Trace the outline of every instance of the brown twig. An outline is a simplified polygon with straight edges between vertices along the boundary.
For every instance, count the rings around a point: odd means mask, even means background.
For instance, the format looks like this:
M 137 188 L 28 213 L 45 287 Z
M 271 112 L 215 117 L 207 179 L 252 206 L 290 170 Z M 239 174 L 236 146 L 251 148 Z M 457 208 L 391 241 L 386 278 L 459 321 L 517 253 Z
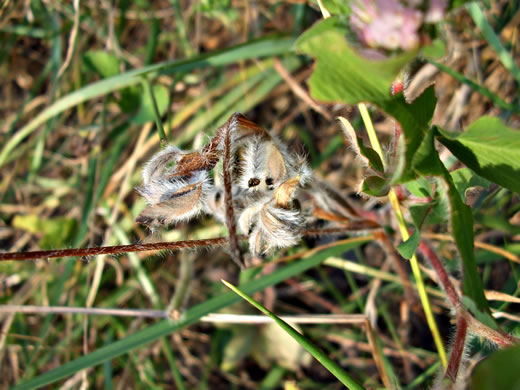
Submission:
M 69 39 L 68 43 L 68 47 L 66 57 L 63 63 L 58 72 L 57 77 L 60 78 L 63 74 L 69 65 L 72 59 L 76 43 L 76 39 L 78 32 L 79 28 L 80 16 L 80 0 L 74 0 L 73 2 L 74 14 L 74 18 L 73 25 Z
M 457 374 L 461 363 L 465 345 L 468 326 L 466 316 L 460 314 L 457 319 L 457 323 L 456 334 L 452 350 L 450 356 L 447 369 L 446 370 L 445 377 L 454 382 L 456 381 Z
M 171 242 L 164 242 L 124 245 L 95 247 L 91 248 L 81 248 L 20 252 L 14 252 L 0 253 L 0 262 L 5 261 L 24 261 L 40 259 L 45 259 L 65 257 L 87 257 L 99 255 L 109 255 L 138 252 L 166 250 L 176 250 L 202 248 L 227 245 L 229 237 L 218 237 L 216 238 L 197 240 L 187 240 Z M 322 235 L 345 234 L 345 229 L 341 227 L 336 228 L 310 229 L 301 233 L 305 236 L 317 236 Z M 246 240 L 248 236 L 237 236 L 237 240 Z
M 231 127 L 236 126 L 236 122 L 240 114 L 236 113 L 224 124 L 225 130 L 223 152 L 224 153 L 223 160 L 224 197 L 225 205 L 225 217 L 226 225 L 228 229 L 230 249 L 232 258 L 241 268 L 245 268 L 245 265 L 241 251 L 240 252 L 239 242 L 236 231 L 236 222 L 234 216 L 234 212 L 232 196 L 231 161 Z
M 22 261 L 39 259 L 44 258 L 75 257 L 103 255 L 162 250 L 176 250 L 190 248 L 196 248 L 225 245 L 228 241 L 228 237 L 218 237 L 218 238 L 199 240 L 188 240 L 172 242 L 165 242 L 125 245 L 96 247 L 92 248 L 79 248 L 55 250 L 36 251 L 26 252 L 0 253 L 0 261 Z
M 502 348 L 516 344 L 519 340 L 511 335 L 492 329 L 479 321 L 469 313 L 462 303 L 459 295 L 441 261 L 435 253 L 425 242 L 421 240 L 418 249 L 430 263 L 436 272 L 440 283 L 445 291 L 449 301 L 456 313 L 457 321 L 457 328 L 453 347 L 445 376 L 452 381 L 455 382 L 459 367 L 461 362 L 466 341 L 466 335 L 468 330 L 472 333 L 484 338 L 496 344 Z
M 325 110 L 314 101 L 310 96 L 292 76 L 284 67 L 280 60 L 278 58 L 274 58 L 274 68 L 285 81 L 295 95 L 304 101 L 307 105 L 330 121 L 334 120 L 333 119 L 332 115 Z
M 422 240 L 421 240 L 418 247 L 419 250 L 430 263 L 436 272 L 440 283 L 447 295 L 450 302 L 454 309 L 457 309 L 461 304 L 459 295 L 456 290 L 450 279 L 448 274 L 445 269 L 441 261 L 432 249 Z

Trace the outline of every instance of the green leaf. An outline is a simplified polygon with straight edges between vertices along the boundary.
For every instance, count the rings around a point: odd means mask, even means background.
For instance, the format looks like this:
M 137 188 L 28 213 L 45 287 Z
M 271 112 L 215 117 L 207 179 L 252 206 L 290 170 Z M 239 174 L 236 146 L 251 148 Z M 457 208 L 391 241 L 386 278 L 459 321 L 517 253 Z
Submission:
M 99 74 L 102 78 L 106 78 L 118 75 L 120 72 L 120 63 L 119 59 L 115 56 L 102 50 L 91 50 L 84 54 L 83 59 L 85 65 L 93 71 Z
M 470 310 L 474 314 L 475 318 L 490 328 L 497 330 L 497 325 L 495 321 L 492 316 L 488 313 L 483 312 L 477 308 L 476 304 L 472 299 L 467 296 L 463 296 L 462 299 L 464 306 Z
M 155 120 L 155 114 L 154 110 L 153 101 L 149 94 L 142 94 L 139 110 L 136 115 L 132 118 L 131 122 L 134 124 L 141 125 L 148 122 Z M 163 115 L 168 107 L 169 103 L 169 93 L 168 89 L 164 86 L 160 85 L 154 85 L 152 89 L 154 95 L 157 103 L 157 107 L 159 112 L 159 115 Z
M 512 347 L 497 351 L 476 366 L 471 377 L 471 381 L 470 390 L 507 390 L 520 388 L 520 376 L 518 373 L 518 367 L 520 367 L 520 344 Z
M 488 188 L 490 184 L 489 181 L 475 174 L 471 169 L 467 168 L 463 168 L 450 172 L 456 188 L 460 195 L 463 200 L 466 200 L 466 191 L 472 188 L 477 187 L 483 187 Z
M 416 227 L 420 229 L 427 225 L 440 224 L 448 222 L 449 218 L 449 206 L 447 197 L 441 197 L 440 194 L 436 194 L 436 196 L 432 202 L 416 204 L 410 206 L 409 211 Z
M 474 237 L 472 211 L 462 200 L 447 170 L 445 169 L 444 178 L 448 185 L 448 195 L 450 202 L 452 231 L 463 262 L 463 293 L 475 301 L 478 309 L 489 314 L 489 307 L 486 299 L 484 295 L 483 285 L 477 268 L 474 253 Z
M 463 5 L 472 0 L 452 0 L 450 3 L 450 9 L 454 9 Z
M 413 162 L 413 168 L 417 174 L 441 176 L 446 184 L 451 214 L 451 229 L 454 235 L 455 241 L 462 260 L 463 270 L 463 293 L 472 299 L 476 304 L 478 309 L 483 312 L 489 313 L 489 307 L 485 297 L 482 282 L 477 267 L 474 254 L 474 242 L 473 219 L 471 210 L 462 200 L 450 174 L 440 159 L 435 147 L 434 140 L 435 136 L 438 135 L 437 128 L 433 127 L 427 134 L 416 153 Z
M 347 15 L 350 13 L 349 2 L 346 2 L 342 0 L 322 0 L 322 2 L 325 8 L 333 15 Z
M 141 97 L 143 94 L 140 86 L 131 86 L 120 91 L 120 98 L 117 102 L 123 112 L 128 113 L 135 113 L 139 107 L 141 99 Z
M 416 175 L 412 167 L 412 161 L 428 131 L 430 122 L 434 112 L 437 100 L 435 96 L 434 86 L 430 86 L 417 98 L 410 104 L 406 102 L 402 94 L 395 96 L 393 100 L 385 102 L 384 110 L 395 118 L 400 123 L 405 140 L 406 151 L 405 154 L 405 167 L 402 173 L 393 182 L 405 182 L 415 179 Z
M 36 215 L 16 215 L 12 222 L 13 227 L 25 230 L 31 233 L 42 235 L 42 237 L 39 242 L 39 246 L 43 249 L 51 249 L 63 246 L 67 242 L 73 237 L 77 229 L 77 225 L 76 220 L 70 218 L 62 217 L 43 219 Z
M 397 246 L 397 249 L 401 256 L 406 259 L 411 259 L 415 252 L 419 244 L 420 240 L 420 233 L 418 229 L 415 229 L 411 236 L 405 241 Z
M 407 190 L 413 195 L 417 197 L 422 198 L 433 197 L 433 190 L 432 185 L 428 179 L 424 176 L 420 176 L 415 180 L 407 182 L 404 184 Z
M 357 54 L 353 48 L 349 45 L 345 37 L 348 31 L 339 18 L 331 17 L 317 23 L 299 37 L 295 45 L 297 49 L 316 58 L 315 69 L 309 80 L 312 96 L 318 100 L 329 101 L 341 101 L 347 104 L 355 104 L 362 101 L 367 101 L 379 105 L 390 98 L 390 88 L 396 77 L 406 64 L 414 58 L 415 52 L 407 53 L 387 59 L 375 61 L 366 59 Z
M 343 117 L 337 117 L 340 122 L 344 137 L 345 137 L 348 144 L 352 150 L 363 163 L 373 169 L 382 173 L 384 172 L 384 167 L 380 157 L 378 153 L 373 149 L 364 145 L 362 138 L 358 137 L 355 130 L 352 126 L 348 120 Z
M 232 332 L 232 336 L 226 345 L 223 352 L 222 360 L 220 364 L 221 370 L 229 372 L 236 368 L 239 363 L 247 356 L 250 354 L 254 341 L 258 336 L 259 331 L 255 326 L 247 325 L 238 325 L 233 327 Z
M 371 167 L 376 170 L 380 172 L 384 172 L 384 167 L 380 157 L 378 153 L 373 149 L 365 146 L 360 138 L 358 138 L 359 149 L 360 149 L 362 155 L 367 158 Z
M 488 117 L 481 117 L 467 128 L 464 132 L 458 135 L 439 129 L 440 135 L 439 140 L 462 162 L 479 175 L 513 191 L 520 193 L 520 131 L 505 126 L 498 118 Z
M 378 197 L 382 197 L 388 195 L 390 188 L 388 180 L 377 176 L 370 176 L 365 178 L 360 187 L 359 191 L 370 196 Z
M 383 60 L 370 60 L 359 55 L 346 40 L 347 29 L 338 17 L 331 17 L 316 24 L 304 33 L 296 42 L 296 47 L 316 59 L 314 71 L 309 80 L 309 84 L 312 97 L 318 100 L 330 102 L 336 102 L 340 101 L 347 104 L 356 104 L 360 102 L 369 102 L 376 105 L 399 122 L 406 137 L 406 164 L 403 170 L 394 181 L 403 182 L 414 179 L 413 172 L 410 168 L 412 158 L 424 135 L 429 126 L 436 104 L 436 99 L 433 86 L 429 87 L 411 104 L 405 101 L 403 94 L 392 96 L 390 90 L 392 84 L 403 69 L 416 55 L 416 51 L 409 52 Z
M 434 40 L 430 44 L 423 46 L 421 50 L 422 55 L 427 59 L 434 59 L 432 60 L 443 58 L 446 54 L 446 47 L 443 41 L 439 38 L 438 38 Z
M 200 318 L 209 313 L 217 311 L 239 301 L 239 297 L 230 292 L 210 299 L 183 312 L 182 318 L 176 321 L 168 320 L 162 321 L 130 335 L 109 345 L 100 348 L 86 355 L 80 357 L 54 369 L 47 371 L 35 378 L 17 385 L 12 389 L 31 389 L 38 388 L 57 381 L 89 367 L 97 365 L 131 351 L 136 348 L 182 329 L 199 321 Z M 246 284 L 242 288 L 247 294 L 252 294 L 303 272 L 318 265 L 331 256 L 336 256 L 367 241 L 359 241 L 328 249 L 302 260 L 281 268 L 270 274 Z
M 444 171 L 444 166 L 439 158 L 434 141 L 436 134 L 435 129 L 430 129 L 426 134 L 416 152 L 412 161 L 412 167 L 419 175 L 442 175 Z
M 285 322 L 259 303 L 236 287 L 226 281 L 222 280 L 223 283 L 235 293 L 260 311 L 274 320 L 277 325 L 278 325 L 310 353 L 330 372 L 347 387 L 351 389 L 364 389 L 355 380 L 338 365 L 333 361 L 322 351 L 318 348 L 308 339 L 297 331 L 289 324 Z

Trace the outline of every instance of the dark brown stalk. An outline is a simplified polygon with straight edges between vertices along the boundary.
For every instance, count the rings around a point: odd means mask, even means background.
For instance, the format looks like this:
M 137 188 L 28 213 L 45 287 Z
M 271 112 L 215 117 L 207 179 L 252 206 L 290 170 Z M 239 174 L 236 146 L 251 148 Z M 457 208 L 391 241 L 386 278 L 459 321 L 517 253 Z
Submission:
M 24 252 L 0 253 L 0 261 L 22 261 L 39 259 L 44 258 L 73 257 L 119 254 L 124 253 L 149 251 L 160 250 L 176 250 L 190 248 L 196 248 L 225 245 L 228 241 L 228 237 L 218 237 L 218 238 L 199 240 L 190 240 L 171 242 L 166 242 L 137 244 L 113 246 L 108 246 L 89 248 L 81 248 L 54 250 Z
M 454 309 L 457 309 L 460 305 L 460 299 L 459 295 L 456 290 L 454 285 L 450 282 L 449 276 L 442 263 L 433 250 L 422 240 L 421 240 L 419 244 L 418 249 L 429 262 L 437 274 L 440 282 L 447 295 L 450 302 Z
M 449 301 L 455 311 L 457 320 L 457 326 L 455 338 L 445 375 L 450 381 L 455 382 L 464 351 L 468 326 L 468 320 L 465 311 L 461 306 L 460 298 L 454 286 L 450 280 L 448 274 L 441 261 L 433 250 L 422 240 L 419 243 L 418 249 L 429 262 L 435 271 L 440 283 L 445 291 Z
M 448 379 L 455 383 L 457 375 L 461 363 L 464 350 L 468 325 L 467 319 L 465 315 L 457 315 L 457 325 L 455 338 L 445 375 Z
M 221 153 L 219 150 L 219 146 L 222 140 L 224 126 L 218 130 L 216 134 L 207 145 L 202 148 L 200 152 L 194 152 L 186 155 L 181 158 L 177 165 L 175 176 L 183 176 L 199 170 L 205 170 L 209 171 L 214 168 L 220 159 Z
M 117 254 L 148 251 L 167 250 L 175 250 L 201 248 L 226 245 L 229 242 L 228 237 L 217 237 L 217 238 L 198 240 L 188 240 L 172 242 L 163 242 L 125 245 L 96 247 L 90 248 L 76 248 L 70 249 L 50 250 L 23 252 L 16 252 L 0 253 L 0 262 L 5 261 L 24 261 L 65 257 L 75 257 Z M 315 229 L 302 232 L 303 236 L 312 236 L 342 234 L 345 232 L 345 228 L 327 228 L 323 229 Z M 237 240 L 248 240 L 247 236 L 239 235 Z
M 240 252 L 239 242 L 236 231 L 236 221 L 235 221 L 232 195 L 231 160 L 231 130 L 232 126 L 236 126 L 236 122 L 240 114 L 236 113 L 225 123 L 225 129 L 223 153 L 223 172 L 224 190 L 225 212 L 226 225 L 229 233 L 229 240 L 231 255 L 232 259 L 243 269 L 245 265 L 241 251 Z
M 448 298 L 456 313 L 457 323 L 457 328 L 454 343 L 446 373 L 446 377 L 454 382 L 456 378 L 463 354 L 467 331 L 484 338 L 496 344 L 502 348 L 516 344 L 519 340 L 512 336 L 502 332 L 490 328 L 479 321 L 474 317 L 463 307 L 460 297 L 450 279 L 441 261 L 435 253 L 425 242 L 421 240 L 418 249 L 430 263 L 437 274 L 440 283 L 445 291 Z

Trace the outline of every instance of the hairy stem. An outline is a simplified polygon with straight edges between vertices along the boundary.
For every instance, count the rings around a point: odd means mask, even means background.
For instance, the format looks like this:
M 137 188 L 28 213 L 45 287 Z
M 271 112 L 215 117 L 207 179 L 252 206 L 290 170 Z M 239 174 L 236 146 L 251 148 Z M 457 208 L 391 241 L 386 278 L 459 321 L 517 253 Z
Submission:
M 236 222 L 234 216 L 234 212 L 232 196 L 231 159 L 231 132 L 232 126 L 236 126 L 237 117 L 241 114 L 234 114 L 224 126 L 226 127 L 224 139 L 223 154 L 223 170 L 225 213 L 225 219 L 229 234 L 229 241 L 231 254 L 232 258 L 241 268 L 245 268 L 245 265 L 241 251 L 240 252 L 239 242 L 236 231 Z
M 445 376 L 453 382 L 455 382 L 459 368 L 461 363 L 465 345 L 466 340 L 466 336 L 468 328 L 468 323 L 465 315 L 457 315 L 457 326 L 454 344 L 451 352 L 449 361 L 448 366 L 446 370 Z
M 454 309 L 458 308 L 461 302 L 460 301 L 459 295 L 456 290 L 455 287 L 450 280 L 449 276 L 442 263 L 433 250 L 422 240 L 421 240 L 418 247 L 419 250 L 430 263 L 433 268 L 437 274 L 439 281 L 446 293 L 450 302 Z
M 412 271 L 417 284 L 420 300 L 426 316 L 426 319 L 439 354 L 440 359 L 444 368 L 446 368 L 448 363 L 447 357 L 443 342 L 439 332 L 427 294 L 423 278 L 419 266 L 417 257 L 414 253 L 410 260 Z M 364 104 L 360 104 L 358 107 L 360 111 L 371 142 L 372 148 L 377 151 L 385 167 L 386 167 L 386 162 L 378 139 L 369 114 Z M 389 193 L 389 198 L 398 222 L 400 232 L 403 240 L 407 240 L 409 237 L 408 229 L 401 210 L 397 196 L 393 188 Z
M 187 240 L 172 242 L 165 242 L 138 244 L 96 247 L 90 248 L 79 248 L 55 250 L 50 250 L 23 252 L 16 252 L 0 253 L 0 262 L 5 261 L 23 261 L 67 257 L 80 257 L 102 255 L 110 255 L 137 252 L 165 250 L 175 250 L 199 248 L 206 248 L 216 246 L 222 246 L 228 243 L 228 237 L 217 237 L 217 238 L 198 240 Z M 301 232 L 305 236 L 314 236 L 340 234 L 344 234 L 346 230 L 342 227 L 336 228 L 312 229 Z M 248 236 L 238 236 L 238 240 L 247 240 Z

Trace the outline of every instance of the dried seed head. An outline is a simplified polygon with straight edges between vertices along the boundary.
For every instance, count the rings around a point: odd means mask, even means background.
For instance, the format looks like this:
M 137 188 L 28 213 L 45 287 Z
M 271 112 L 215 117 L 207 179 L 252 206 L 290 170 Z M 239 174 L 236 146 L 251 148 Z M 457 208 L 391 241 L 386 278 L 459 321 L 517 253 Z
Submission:
M 235 259 L 242 258 L 235 234 L 235 214 L 238 230 L 250 236 L 250 251 L 257 256 L 264 256 L 274 249 L 287 247 L 298 243 L 308 215 L 298 205 L 299 190 L 307 190 L 312 180 L 312 173 L 303 156 L 291 153 L 286 145 L 259 126 L 248 120 L 240 114 L 234 114 L 217 132 L 207 145 L 198 151 L 184 152 L 174 146 L 169 146 L 152 157 L 143 170 L 143 186 L 137 190 L 150 205 L 137 217 L 137 222 L 152 225 L 165 225 L 190 219 L 205 211 L 229 227 L 232 253 Z M 218 171 L 216 177 L 223 176 L 224 188 L 215 187 L 209 175 L 212 170 Z M 224 157 L 223 165 L 217 164 Z
M 241 233 L 246 234 L 251 234 L 256 227 L 259 213 L 267 200 L 263 199 L 262 200 L 244 209 L 240 214 L 238 221 L 238 228 Z
M 169 172 L 168 166 L 173 163 L 177 163 L 182 156 L 182 151 L 175 146 L 171 145 L 161 151 L 155 154 L 145 165 L 142 172 L 142 176 L 144 185 L 148 185 L 151 181 L 159 179 L 165 175 L 165 171 Z
M 148 225 L 158 225 L 156 224 L 168 225 L 177 222 L 186 221 L 200 214 L 206 202 L 207 195 L 211 190 L 211 186 L 207 172 L 203 171 L 198 171 L 187 180 L 167 178 L 149 181 L 148 184 L 138 189 L 139 192 L 147 201 L 150 205 L 141 212 L 136 221 Z
M 274 199 L 277 207 L 285 208 L 289 208 L 295 193 L 300 181 L 300 177 L 297 176 L 293 178 L 286 181 L 280 185 L 274 194 Z
M 288 151 L 286 146 L 276 139 L 272 138 L 267 139 L 264 137 L 256 136 L 249 139 L 241 156 L 242 160 L 241 178 L 239 183 L 240 187 L 246 190 L 258 192 L 273 191 L 278 185 L 292 176 L 299 174 L 300 170 L 306 166 L 303 159 L 298 156 L 294 156 Z M 304 175 L 307 179 L 311 171 Z
M 287 247 L 296 244 L 301 237 L 301 232 L 305 225 L 305 218 L 299 207 L 296 207 L 293 201 L 301 178 L 297 176 L 280 184 L 274 192 L 272 196 L 265 196 L 258 200 L 253 204 L 242 211 L 239 218 L 238 223 L 239 230 L 243 233 L 250 235 L 249 243 L 252 254 L 256 256 L 264 256 L 274 249 Z
M 266 140 L 270 139 L 271 137 L 267 131 L 260 126 L 253 122 L 249 120 L 241 114 L 237 113 L 231 117 L 229 121 L 232 147 L 236 149 L 246 142 L 249 142 L 252 137 L 259 137 Z
M 259 212 L 256 220 L 256 224 L 252 230 L 249 243 L 252 254 L 258 256 L 264 256 L 276 248 L 283 248 L 292 246 L 298 243 L 301 238 L 301 233 L 302 229 L 305 225 L 305 219 L 300 210 L 294 209 L 286 209 L 278 207 L 272 201 L 263 205 Z
M 225 223 L 225 219 L 224 190 L 218 187 L 213 187 L 207 196 L 207 200 L 205 206 L 205 212 L 211 215 L 221 223 Z

